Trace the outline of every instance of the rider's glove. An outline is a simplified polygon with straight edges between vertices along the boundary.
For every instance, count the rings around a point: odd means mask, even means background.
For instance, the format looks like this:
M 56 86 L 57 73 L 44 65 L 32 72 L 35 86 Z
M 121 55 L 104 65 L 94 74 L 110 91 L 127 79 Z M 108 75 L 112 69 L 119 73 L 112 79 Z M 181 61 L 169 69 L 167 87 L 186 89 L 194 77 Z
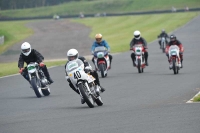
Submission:
M 19 73 L 21 74 L 23 72 L 24 68 L 20 68 Z
M 44 67 L 46 65 L 42 62 L 40 62 L 39 66 L 42 67 Z

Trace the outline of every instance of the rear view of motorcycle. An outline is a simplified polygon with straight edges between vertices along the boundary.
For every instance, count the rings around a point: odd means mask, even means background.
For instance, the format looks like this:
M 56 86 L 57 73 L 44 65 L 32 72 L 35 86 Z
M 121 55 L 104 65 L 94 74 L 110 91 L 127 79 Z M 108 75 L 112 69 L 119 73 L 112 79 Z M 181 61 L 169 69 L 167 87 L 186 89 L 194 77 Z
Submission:
M 83 98 L 89 107 L 92 108 L 95 106 L 95 102 L 98 106 L 102 106 L 103 104 L 103 102 L 100 95 L 100 90 L 99 86 L 94 83 L 95 78 L 91 75 L 90 74 L 85 72 L 84 69 L 84 65 L 82 61 L 78 59 L 69 62 L 66 67 L 66 71 L 69 78 L 74 86 L 78 91 L 80 93 L 80 97 Z
M 179 47 L 176 45 L 171 45 L 169 48 L 168 55 L 169 53 L 169 62 L 170 64 L 169 69 L 171 70 L 172 69 L 174 73 L 174 74 L 178 74 L 181 66 L 179 54 Z
M 144 48 L 142 44 L 138 44 L 140 45 L 134 45 L 132 49 L 135 54 L 135 63 L 138 70 L 138 73 L 143 73 L 144 69 L 146 65 L 145 66 L 144 52 Z
M 101 47 L 96 47 L 94 51 L 94 61 L 95 67 L 97 70 L 97 71 L 101 73 L 101 77 L 103 78 L 107 76 L 108 71 L 110 67 L 110 62 L 107 49 L 103 46 L 99 46 Z
M 29 63 L 27 66 L 28 74 L 30 81 L 30 83 L 35 93 L 38 98 L 42 97 L 43 95 L 45 96 L 49 96 L 50 94 L 50 90 L 49 83 L 44 74 L 41 68 L 38 64 L 39 63 L 33 62 Z

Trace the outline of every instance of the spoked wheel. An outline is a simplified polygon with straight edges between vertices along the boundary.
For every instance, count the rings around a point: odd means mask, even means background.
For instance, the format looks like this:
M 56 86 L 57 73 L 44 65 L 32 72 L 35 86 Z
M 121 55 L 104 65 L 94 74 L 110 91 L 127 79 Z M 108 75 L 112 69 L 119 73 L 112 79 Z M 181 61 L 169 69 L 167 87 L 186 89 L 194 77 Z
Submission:
M 80 83 L 78 86 L 81 94 L 83 97 L 85 101 L 90 108 L 93 108 L 94 106 L 94 101 L 92 97 L 89 93 L 86 87 L 83 83 Z
M 31 84 L 34 91 L 37 97 L 40 98 L 42 95 L 41 85 L 39 80 L 35 77 L 34 76 L 31 80 Z
M 142 60 L 138 59 L 138 67 L 137 65 L 138 69 L 138 73 L 141 73 L 142 69 L 141 71 L 141 61 Z

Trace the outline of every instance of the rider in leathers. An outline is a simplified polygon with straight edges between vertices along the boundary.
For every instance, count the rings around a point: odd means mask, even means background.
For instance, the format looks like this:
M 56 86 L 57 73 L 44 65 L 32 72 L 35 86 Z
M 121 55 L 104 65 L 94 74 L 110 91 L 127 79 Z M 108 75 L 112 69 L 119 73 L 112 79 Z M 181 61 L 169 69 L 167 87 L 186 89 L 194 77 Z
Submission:
M 179 54 L 181 62 L 181 69 L 183 66 L 183 55 L 184 49 L 182 43 L 178 40 L 177 40 L 175 35 L 171 34 L 173 35 L 170 35 L 170 41 L 166 47 L 166 55 L 168 58 L 168 62 L 169 60 L 169 53 L 168 55 L 169 47 L 172 45 L 177 45 L 178 46 L 180 51 L 179 50 Z
M 44 58 L 39 52 L 34 49 L 31 49 L 31 45 L 27 42 L 24 42 L 21 46 L 21 52 L 18 63 L 19 73 L 30 83 L 28 74 L 27 67 L 24 68 L 24 63 L 25 61 L 27 65 L 31 62 L 37 62 L 41 68 L 50 84 L 54 82 L 53 81 L 50 76 L 50 75 L 46 66 L 43 62 Z
M 106 90 L 100 85 L 99 76 L 98 78 L 98 73 L 94 70 L 92 70 L 92 68 L 90 64 L 88 63 L 84 57 L 80 56 L 79 55 L 78 51 L 75 49 L 70 49 L 67 53 L 68 60 L 65 66 L 65 71 L 66 69 L 66 67 L 69 62 L 70 61 L 74 60 L 79 59 L 84 63 L 84 69 L 87 74 L 89 72 L 95 79 L 95 81 L 94 81 L 96 85 L 98 85 L 100 87 L 100 91 L 103 92 Z M 69 81 L 69 85 L 76 93 L 80 94 L 79 92 L 74 86 L 68 76 L 66 72 L 66 76 L 68 83 Z M 85 103 L 85 102 L 83 98 L 81 100 L 82 105 L 83 104 Z
M 100 34 L 96 34 L 95 37 L 95 41 L 94 41 L 92 46 L 91 49 L 92 54 L 93 54 L 96 47 L 102 46 L 106 47 L 108 51 L 110 52 L 110 47 L 106 40 L 103 40 L 102 37 L 103 37 L 102 34 L 98 33 Z M 110 53 L 108 54 L 110 62 L 110 66 L 109 69 L 111 69 L 112 58 L 113 58 L 111 54 Z M 94 60 L 94 56 L 92 59 L 93 64 L 95 65 Z
M 146 40 L 142 37 L 141 38 L 141 34 L 140 31 L 136 30 L 135 32 L 134 30 L 133 36 L 134 34 L 134 38 L 131 40 L 130 45 L 130 50 L 132 50 L 133 46 L 137 44 L 143 44 L 143 45 L 145 49 L 144 55 L 145 59 L 146 66 L 148 66 L 148 55 L 147 48 L 147 44 Z M 135 59 L 135 53 L 132 53 L 131 56 L 133 62 L 133 66 L 136 66 L 135 61 L 134 63 Z
M 163 29 L 161 33 L 160 34 L 159 36 L 158 34 L 158 38 L 166 37 L 165 38 L 166 44 L 168 44 L 167 38 L 169 38 L 168 34 L 166 33 L 164 29 Z M 161 39 L 158 41 L 159 43 L 161 49 Z

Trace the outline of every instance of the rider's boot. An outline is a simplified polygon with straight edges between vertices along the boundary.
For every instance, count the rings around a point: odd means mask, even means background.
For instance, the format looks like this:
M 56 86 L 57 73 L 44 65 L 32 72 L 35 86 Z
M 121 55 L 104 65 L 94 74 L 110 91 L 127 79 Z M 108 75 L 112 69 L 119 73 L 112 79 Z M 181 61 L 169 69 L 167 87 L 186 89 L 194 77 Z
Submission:
M 183 68 L 183 59 L 181 59 L 181 67 L 179 68 Z
M 146 66 L 150 65 L 148 63 L 148 52 L 146 52 L 144 53 Z

